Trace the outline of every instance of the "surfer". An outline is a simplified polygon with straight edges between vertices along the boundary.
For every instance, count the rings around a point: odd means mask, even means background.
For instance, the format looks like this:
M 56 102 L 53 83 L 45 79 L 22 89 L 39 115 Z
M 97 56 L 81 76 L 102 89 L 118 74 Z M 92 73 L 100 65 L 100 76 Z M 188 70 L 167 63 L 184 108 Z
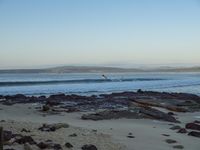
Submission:
M 106 77 L 103 73 L 102 77 L 106 80 L 108 80 L 107 75 Z

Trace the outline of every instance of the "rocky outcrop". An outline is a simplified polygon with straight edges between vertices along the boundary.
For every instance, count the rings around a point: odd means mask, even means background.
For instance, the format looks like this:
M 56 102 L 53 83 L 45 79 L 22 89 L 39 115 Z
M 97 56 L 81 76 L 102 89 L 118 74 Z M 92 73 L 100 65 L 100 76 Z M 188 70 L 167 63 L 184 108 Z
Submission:
M 186 129 L 199 130 L 200 132 L 200 125 L 195 123 L 188 123 L 185 125 Z
M 68 124 L 64 123 L 57 123 L 55 124 L 43 124 L 42 127 L 38 128 L 38 130 L 43 131 L 49 132 L 53 132 L 61 128 L 67 128 L 70 126 Z
M 82 115 L 81 119 L 82 118 L 84 120 L 95 120 L 93 121 L 101 120 L 116 119 L 122 118 L 135 119 L 143 118 L 145 116 L 141 116 L 137 113 L 125 110 L 120 110 L 122 111 L 118 110 L 105 110 L 107 111 L 102 111 L 97 113 L 91 114 L 86 114 Z
M 187 134 L 190 136 L 192 136 L 200 138 L 200 132 L 194 131 L 192 131 Z
M 141 107 L 134 110 L 135 111 L 127 110 L 108 110 L 95 113 L 89 114 L 85 114 L 80 117 L 84 120 L 93 120 L 97 121 L 98 120 L 115 119 L 125 118 L 130 119 L 134 119 L 149 118 L 153 119 L 166 121 L 173 122 L 179 122 L 173 116 L 169 115 L 168 114 L 158 110 L 148 107 Z

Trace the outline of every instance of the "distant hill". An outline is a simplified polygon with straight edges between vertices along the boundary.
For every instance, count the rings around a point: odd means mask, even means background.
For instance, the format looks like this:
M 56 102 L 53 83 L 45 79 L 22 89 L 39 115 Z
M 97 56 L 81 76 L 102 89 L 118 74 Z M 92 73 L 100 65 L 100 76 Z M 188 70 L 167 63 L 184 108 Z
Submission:
M 99 67 L 81 66 L 64 66 L 62 67 L 58 67 L 42 69 L 18 69 L 4 70 L 0 70 L 0 73 L 115 73 L 132 72 L 200 72 L 200 67 L 195 67 L 179 68 L 167 67 L 153 68 L 149 69 L 131 68 L 127 68 L 109 67 Z

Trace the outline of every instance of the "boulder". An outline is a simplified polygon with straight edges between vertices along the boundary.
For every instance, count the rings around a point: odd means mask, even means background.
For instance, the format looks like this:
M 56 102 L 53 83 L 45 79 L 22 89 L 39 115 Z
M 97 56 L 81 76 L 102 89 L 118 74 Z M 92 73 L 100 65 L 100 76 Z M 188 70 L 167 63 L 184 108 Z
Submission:
M 184 149 L 184 146 L 180 145 L 174 145 L 173 148 L 176 149 Z
M 187 134 L 190 136 L 192 136 L 200 138 L 200 132 L 192 131 Z
M 177 133 L 187 133 L 187 130 L 184 128 L 182 128 L 178 130 Z
M 45 142 L 41 142 L 36 145 L 41 149 L 51 149 L 58 150 L 62 150 L 62 148 L 60 144 L 51 143 L 53 142 L 51 141 L 47 141 Z
M 15 140 L 14 142 L 15 142 L 19 144 L 23 144 L 27 143 L 32 144 L 30 145 L 36 144 L 36 143 L 31 136 L 24 136 L 20 138 Z
M 84 145 L 80 148 L 82 148 L 82 150 L 97 150 L 97 147 L 95 145 L 89 144 L 88 145 Z
M 12 137 L 13 136 L 12 131 L 10 131 L 4 130 L 3 133 L 3 137 L 4 141 L 9 141 Z
M 50 110 L 50 107 L 47 105 L 43 105 L 42 107 L 42 111 L 44 111 L 45 112 Z
M 57 130 L 61 128 L 67 128 L 70 126 L 68 124 L 64 123 L 57 123 L 55 124 L 43 124 L 42 127 L 38 128 L 38 130 L 43 131 L 52 132 Z
M 200 125 L 195 123 L 188 123 L 185 125 L 186 129 L 199 130 L 200 130 Z
M 67 142 L 66 144 L 65 142 L 65 147 L 68 148 L 73 148 L 73 145 L 71 143 Z

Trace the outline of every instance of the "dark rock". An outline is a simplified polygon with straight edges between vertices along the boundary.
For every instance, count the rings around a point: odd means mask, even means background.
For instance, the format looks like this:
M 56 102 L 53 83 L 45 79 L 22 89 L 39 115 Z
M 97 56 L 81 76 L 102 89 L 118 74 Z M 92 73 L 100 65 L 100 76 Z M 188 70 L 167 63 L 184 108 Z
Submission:
M 39 128 L 38 129 L 38 130 L 43 131 L 49 132 L 53 132 L 61 128 L 67 128 L 70 126 L 68 124 L 64 123 L 58 123 L 54 124 L 43 124 L 43 126 Z
M 200 139 L 200 132 L 192 131 L 187 134 L 190 136 L 199 137 Z
M 171 135 L 165 134 L 161 134 L 164 136 L 169 137 Z
M 36 144 L 36 143 L 31 136 L 24 136 L 20 138 L 15 140 L 15 142 L 19 144 L 23 144 L 27 143 L 32 144 L 30 145 Z
M 168 112 L 168 115 L 173 115 L 171 116 L 176 115 L 172 112 Z
M 142 113 L 146 115 L 150 118 L 160 120 L 171 122 L 179 123 L 179 121 L 174 118 L 174 117 L 163 112 L 156 109 L 149 107 L 145 106 L 138 111 L 141 113 Z
M 182 128 L 178 130 L 177 133 L 187 133 L 187 130 L 184 128 Z
M 195 119 L 194 123 L 200 124 L 200 121 L 196 120 Z
M 126 136 L 129 138 L 136 138 L 134 136 L 130 135 Z
M 12 131 L 10 131 L 4 130 L 3 133 L 3 137 L 4 141 L 9 141 L 12 137 L 13 133 L 12 135 Z
M 92 130 L 93 132 L 97 132 L 97 130 Z
M 60 144 L 56 144 L 51 142 L 51 141 L 47 142 L 41 142 L 36 145 L 41 149 L 51 149 L 58 150 L 62 150 L 62 148 Z
M 46 105 L 51 106 L 57 106 L 58 105 L 62 103 L 56 101 L 52 101 L 48 100 L 46 103 Z
M 50 107 L 47 105 L 43 105 L 42 107 L 42 111 L 44 111 L 45 112 L 50 110 Z
M 55 95 L 51 95 L 47 98 L 49 102 L 50 101 L 61 101 L 66 99 L 66 95 L 64 94 L 57 94 Z
M 36 145 L 41 149 L 45 149 L 49 147 L 49 145 L 47 143 L 41 142 Z
M 24 128 L 20 131 L 22 132 L 26 132 L 27 133 L 31 131 Z
M 139 90 L 138 88 L 137 93 L 143 93 L 143 92 L 140 88 Z
M 100 112 L 93 114 L 86 114 L 82 115 L 81 119 L 86 120 L 92 120 L 96 121 L 98 120 L 113 119 L 127 118 L 132 119 L 137 119 L 142 118 L 142 114 L 141 116 L 137 113 L 125 110 L 107 110 L 105 111 Z
M 60 144 L 54 144 L 52 148 L 55 150 L 62 150 L 62 148 Z
M 172 139 L 166 139 L 165 141 L 170 144 L 177 143 L 177 141 Z
M 174 145 L 173 148 L 176 149 L 184 149 L 184 146 L 180 145 Z
M 73 145 L 71 143 L 67 142 L 66 144 L 65 142 L 65 147 L 69 148 L 73 148 Z
M 170 128 L 172 130 L 180 130 L 182 128 L 180 126 L 176 125 Z
M 78 135 L 76 133 L 72 133 L 74 134 L 69 135 L 69 137 L 76 137 Z
M 186 129 L 199 130 L 200 130 L 200 125 L 195 123 L 187 123 L 185 127 L 186 127 Z
M 81 146 L 82 150 L 98 150 L 96 146 L 91 144 L 87 145 L 83 145 L 82 148 Z

